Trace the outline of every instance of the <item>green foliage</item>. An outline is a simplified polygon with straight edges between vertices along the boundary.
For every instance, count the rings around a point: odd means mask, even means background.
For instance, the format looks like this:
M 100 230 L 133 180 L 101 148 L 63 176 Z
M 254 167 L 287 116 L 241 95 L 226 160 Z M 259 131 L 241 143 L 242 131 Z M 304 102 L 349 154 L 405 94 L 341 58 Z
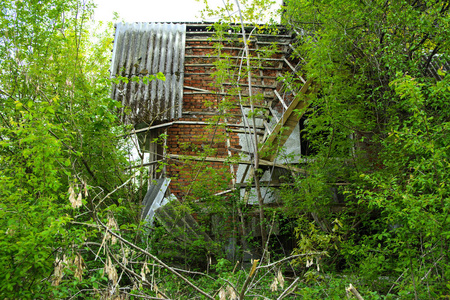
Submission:
M 88 21 L 92 12 L 90 4 L 82 4 L 77 1 L 56 1 L 3 1 L 0 15 L 0 57 L 0 106 L 0 226 L 0 266 L 3 271 L 0 276 L 0 296 L 9 299 L 64 298 L 78 293 L 80 297 L 88 297 L 89 293 L 80 292 L 84 289 L 102 288 L 108 285 L 107 278 L 97 271 L 104 266 L 101 261 L 95 261 L 88 245 L 97 242 L 101 233 L 93 219 L 97 217 L 107 223 L 108 213 L 114 212 L 116 219 L 121 223 L 133 222 L 137 206 L 131 201 L 121 201 L 122 197 L 131 200 L 126 190 L 116 192 L 113 198 L 103 198 L 126 180 L 126 175 L 123 171 L 128 162 L 123 152 L 123 143 L 115 137 L 122 131 L 115 111 L 121 105 L 108 97 L 110 81 L 108 71 L 112 24 L 108 25 L 107 30 L 95 36 L 96 43 L 91 42 Z
M 283 192 L 285 218 L 298 220 L 295 231 L 296 247 L 294 253 L 301 256 L 289 270 L 299 271 L 297 290 L 289 292 L 292 297 L 342 299 L 349 283 L 357 284 L 365 299 L 436 299 L 449 297 L 449 197 L 449 128 L 450 78 L 443 68 L 430 75 L 430 61 L 449 61 L 449 4 L 444 1 L 318 1 L 299 0 L 288 2 L 284 20 L 299 36 L 294 54 L 305 58 L 304 71 L 315 83 L 317 94 L 312 96 L 303 133 L 314 151 L 301 162 L 306 174 L 291 177 Z M 262 297 L 277 298 L 286 286 L 283 263 L 260 269 L 251 277 L 246 265 L 234 265 L 223 258 L 226 254 L 222 244 L 207 242 L 204 238 L 186 239 L 186 233 L 155 228 L 149 242 L 140 220 L 140 195 L 133 179 L 141 174 L 125 172 L 128 165 L 124 154 L 127 144 L 116 136 L 125 133 L 115 114 L 121 105 L 108 97 L 110 80 L 107 70 L 112 23 L 107 31 L 96 35 L 96 44 L 89 38 L 91 5 L 83 5 L 78 1 L 45 0 L 37 2 L 5 0 L 0 11 L 0 172 L 0 297 L 10 299 L 53 298 L 109 298 L 123 285 L 132 293 L 183 299 L 198 297 L 197 285 L 211 295 L 232 297 L 244 287 Z M 198 229 L 215 237 L 224 244 L 231 237 L 239 237 L 242 224 L 250 213 L 237 194 L 219 198 L 214 192 L 225 189 L 230 180 L 228 168 L 214 169 L 199 161 L 185 166 L 179 176 L 189 175 L 185 203 L 177 208 L 176 215 L 208 215 L 198 220 L 208 222 L 217 215 L 217 225 Z M 217 54 L 224 59 L 217 61 L 214 87 L 220 90 L 222 83 L 245 77 L 246 69 L 240 75 L 227 69 L 232 62 L 217 43 Z M 220 125 L 236 103 L 225 99 L 220 103 L 210 103 L 224 114 L 211 121 L 210 132 L 218 142 L 225 142 L 226 133 Z M 179 266 L 197 268 L 202 261 L 210 274 L 184 273 L 194 285 L 188 285 L 146 250 Z M 242 1 L 246 21 L 257 23 L 270 1 Z M 238 37 L 239 28 L 222 22 L 216 25 L 217 38 Z M 237 21 L 230 0 L 225 9 L 214 11 L 207 7 L 205 14 L 220 14 L 223 21 Z M 202 141 L 185 146 L 193 153 L 216 154 L 218 150 Z M 112 81 L 139 81 L 164 80 L 164 74 L 158 73 L 127 78 L 119 76 Z M 256 30 L 269 31 L 272 27 L 253 24 Z M 295 78 L 287 75 L 283 78 L 295 87 Z M 259 103 L 261 96 L 241 101 Z M 259 68 L 258 61 L 251 59 L 251 68 Z M 209 206 L 206 214 L 198 199 Z M 336 271 L 342 272 L 346 277 L 333 276 Z M 248 117 L 262 113 L 255 109 Z M 274 47 L 263 52 L 270 56 Z M 229 94 L 240 94 L 238 87 Z M 216 262 L 209 255 L 216 252 Z
M 270 24 L 273 25 L 276 14 L 273 8 L 275 1 L 271 0 L 241 0 L 239 3 L 239 7 L 242 13 L 244 23 L 249 23 L 257 25 L 256 30 L 264 30 L 271 27 Z M 240 24 L 240 19 L 239 14 L 234 13 L 238 10 L 238 8 L 235 1 L 229 0 L 224 1 L 222 6 L 215 7 L 211 7 L 207 0 L 195 0 L 204 3 L 205 7 L 201 12 L 202 19 L 209 19 L 213 17 L 221 19 L 218 23 L 233 24 L 231 23 Z M 238 34 L 241 29 L 237 29 Z M 267 24 L 260 25 L 265 22 Z
M 308 109 L 304 135 L 314 150 L 305 167 L 308 176 L 294 178 L 294 188 L 285 189 L 286 203 L 310 218 L 322 232 L 313 229 L 307 241 L 316 241 L 330 234 L 332 221 L 338 218 L 342 223 L 339 242 L 330 239 L 328 247 L 335 245 L 338 249 L 330 256 L 337 270 L 348 270 L 359 276 L 370 289 L 381 294 L 395 293 L 399 298 L 437 298 L 449 294 L 445 284 L 448 280 L 448 191 L 447 186 L 449 150 L 448 129 L 449 77 L 443 69 L 430 71 L 432 62 L 440 66 L 450 58 L 448 41 L 445 37 L 449 30 L 449 4 L 442 1 L 318 1 L 299 0 L 288 2 L 284 18 L 287 25 L 298 33 L 298 43 L 293 55 L 300 55 L 306 62 L 303 69 L 318 88 L 318 94 Z M 301 252 L 305 246 L 301 243 L 296 251 Z
M 448 98 L 449 85 L 448 76 L 436 84 L 419 84 L 413 77 L 400 75 L 392 84 L 409 114 L 401 124 L 393 123 L 390 135 L 383 141 L 384 148 L 380 155 L 383 159 L 384 169 L 374 174 L 361 175 L 374 189 L 360 193 L 359 200 L 382 212 L 381 226 L 392 229 L 372 237 L 384 243 L 384 247 L 390 250 L 395 256 L 388 263 L 403 271 L 409 268 L 411 284 L 428 284 L 427 291 L 419 289 L 418 294 L 435 296 L 447 276 L 448 257 L 442 253 L 448 250 L 449 236 L 445 233 L 449 231 L 448 208 L 449 191 L 447 186 L 448 176 L 449 141 L 447 137 L 448 125 L 446 111 L 442 109 L 436 116 L 433 105 L 440 110 L 443 99 Z M 442 270 L 439 276 L 428 277 L 431 269 Z M 414 288 L 410 286 L 399 286 L 400 290 Z

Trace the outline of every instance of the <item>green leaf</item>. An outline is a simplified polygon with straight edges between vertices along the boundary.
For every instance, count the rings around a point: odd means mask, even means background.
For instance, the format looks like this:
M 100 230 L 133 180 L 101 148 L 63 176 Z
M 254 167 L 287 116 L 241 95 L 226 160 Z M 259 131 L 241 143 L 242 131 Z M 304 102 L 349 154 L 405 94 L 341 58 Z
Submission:
M 156 74 L 156 78 L 160 80 L 165 81 L 166 79 L 165 75 L 161 72 L 159 72 Z
M 69 167 L 71 164 L 70 158 L 67 158 L 64 163 L 66 167 Z

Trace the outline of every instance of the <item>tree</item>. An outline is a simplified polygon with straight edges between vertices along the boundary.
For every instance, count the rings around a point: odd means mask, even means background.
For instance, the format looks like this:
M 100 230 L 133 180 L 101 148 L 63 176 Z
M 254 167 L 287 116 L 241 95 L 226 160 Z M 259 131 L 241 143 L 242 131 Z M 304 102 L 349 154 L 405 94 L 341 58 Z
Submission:
M 299 218 L 297 255 L 266 265 L 253 262 L 250 272 L 235 269 L 224 260 L 218 260 L 211 275 L 174 268 L 158 258 L 141 230 L 138 191 L 143 188 L 135 183 L 135 177 L 140 175 L 129 170 L 125 153 L 127 142 L 117 137 L 128 132 L 118 121 L 116 110 L 120 105 L 108 97 L 110 81 L 107 72 L 112 26 L 93 43 L 89 36 L 89 18 L 92 7 L 76 1 L 47 0 L 38 2 L 6 1 L 0 11 L 0 171 L 0 267 L 0 295 L 4 298 L 23 298 L 108 297 L 119 294 L 188 298 L 201 294 L 205 298 L 213 298 L 215 293 L 243 298 L 262 286 L 267 287 L 257 293 L 281 299 L 300 282 L 299 276 L 286 288 L 280 265 L 295 258 L 304 258 L 309 266 L 312 251 L 332 265 L 326 271 L 352 272 L 366 289 L 374 289 L 373 298 L 394 293 L 401 298 L 435 298 L 448 296 L 449 194 L 449 78 L 444 67 L 448 60 L 448 1 L 289 1 L 285 14 L 286 23 L 298 34 L 299 42 L 294 52 L 305 60 L 304 68 L 319 90 L 307 113 L 304 132 L 314 151 L 305 167 L 308 174 L 296 177 L 283 196 L 290 215 Z M 318 272 L 306 271 L 300 292 L 305 297 L 324 297 L 331 292 L 307 286 L 317 278 Z M 259 17 L 253 3 L 248 3 L 249 21 Z M 336 295 L 343 296 L 342 279 L 335 282 L 339 289 Z M 341 201 L 344 208 L 336 209 L 335 201 Z M 136 78 L 118 78 L 114 80 L 140 80 Z
M 394 291 L 403 296 L 414 293 L 416 298 L 432 298 L 449 294 L 443 283 L 448 280 L 448 237 L 443 233 L 449 230 L 448 213 L 449 192 L 442 180 L 448 176 L 445 163 L 448 159 L 448 142 L 445 137 L 449 117 L 447 109 L 448 89 L 448 76 L 442 66 L 449 60 L 448 25 L 450 4 L 446 1 L 299 1 L 288 1 L 284 20 L 299 36 L 296 54 L 306 59 L 305 69 L 320 88 L 318 96 L 313 100 L 305 131 L 317 154 L 313 156 L 315 162 L 308 167 L 316 180 L 299 178 L 297 182 L 298 192 L 291 195 L 295 204 L 306 212 L 316 214 L 315 220 L 326 234 L 331 232 L 331 222 L 336 218 L 343 222 L 342 241 L 337 241 L 338 252 L 332 257 L 332 262 L 339 262 L 340 268 L 354 270 L 361 264 L 361 274 L 372 282 L 372 288 L 386 294 Z M 345 184 L 341 190 L 346 196 L 346 208 L 339 213 L 324 208 L 336 203 L 329 188 L 322 188 L 332 182 Z M 382 275 L 396 279 L 383 283 L 380 279 Z
M 245 275 L 243 271 L 237 272 L 234 283 L 198 273 L 175 269 L 157 258 L 141 229 L 139 199 L 135 193 L 146 187 L 135 184 L 135 177 L 140 175 L 129 170 L 124 150 L 128 143 L 117 137 L 129 133 L 118 121 L 116 110 L 121 105 L 108 97 L 110 84 L 107 72 L 109 63 L 107 51 L 111 41 L 111 29 L 98 37 L 95 45 L 89 36 L 89 18 L 92 6 L 76 1 L 49 0 L 36 2 L 7 1 L 1 9 L 0 28 L 3 34 L 0 41 L 1 66 L 0 79 L 1 118 L 0 123 L 0 195 L 2 199 L 0 206 L 0 252 L 2 272 L 0 276 L 0 295 L 4 298 L 26 298 L 109 297 L 119 294 L 162 297 L 167 298 L 167 292 L 189 298 L 194 293 L 209 299 L 225 281 L 234 292 L 239 285 L 242 297 L 246 294 L 248 285 L 254 277 Z M 199 287 L 193 283 L 193 277 L 200 275 L 203 286 Z M 123 77 L 112 80 L 141 80 Z M 148 75 L 148 80 L 163 76 Z M 184 282 L 184 287 L 180 288 L 178 282 Z M 231 271 L 222 267 L 225 273 Z
M 126 175 L 123 171 L 126 161 L 116 136 L 120 127 L 115 112 L 117 104 L 108 97 L 109 84 L 107 70 L 109 61 L 107 51 L 111 42 L 110 26 L 108 31 L 98 36 L 99 44 L 91 43 L 88 29 L 92 6 L 78 1 L 49 1 L 36 2 L 8 1 L 3 3 L 0 16 L 0 28 L 2 32 L 0 39 L 0 98 L 1 102 L 0 135 L 1 150 L 0 168 L 1 226 L 0 249 L 2 271 L 0 293 L 4 298 L 44 298 L 63 297 L 77 289 L 76 282 L 82 283 L 82 275 L 85 264 L 82 257 L 86 255 L 84 243 L 92 237 L 96 239 L 99 232 L 75 224 L 82 222 L 92 223 L 97 216 L 96 210 L 102 210 L 113 204 L 118 204 L 120 195 L 113 200 L 99 198 L 112 191 L 123 182 Z M 61 278 L 66 272 L 66 284 L 61 288 Z

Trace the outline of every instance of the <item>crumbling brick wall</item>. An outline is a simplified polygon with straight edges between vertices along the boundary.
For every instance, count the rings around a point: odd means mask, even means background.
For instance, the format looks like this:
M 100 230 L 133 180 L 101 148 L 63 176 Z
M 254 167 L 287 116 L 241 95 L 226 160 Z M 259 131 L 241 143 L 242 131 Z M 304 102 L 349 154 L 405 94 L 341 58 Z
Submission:
M 214 81 L 212 74 L 214 70 L 208 57 L 213 53 L 213 44 L 205 39 L 191 40 L 187 37 L 186 48 L 184 83 L 185 87 L 183 97 L 183 117 L 175 124 L 167 129 L 167 153 L 176 155 L 197 156 L 200 160 L 182 159 L 169 159 L 168 176 L 172 178 L 171 191 L 180 199 L 190 196 L 195 196 L 195 182 L 208 174 L 215 177 L 215 181 L 222 179 L 222 184 L 209 185 L 207 180 L 204 188 L 213 193 L 218 192 L 224 187 L 231 183 L 231 176 L 230 169 L 224 166 L 223 162 L 205 162 L 201 160 L 202 156 L 224 159 L 228 157 L 227 146 L 227 138 L 232 148 L 240 149 L 237 133 L 231 132 L 227 133 L 223 125 L 225 121 L 218 110 L 218 105 L 222 99 L 222 95 L 214 94 L 219 91 L 213 87 Z M 202 92 L 200 90 L 210 91 L 210 93 Z M 182 122 L 193 122 L 190 124 Z M 236 118 L 232 122 L 237 122 Z
M 190 30 L 188 25 L 188 31 L 186 35 L 183 102 L 182 118 L 167 129 L 167 147 L 166 151 L 168 159 L 167 176 L 172 178 L 170 189 L 179 199 L 194 195 L 196 186 L 193 181 L 200 180 L 199 176 L 207 176 L 207 168 L 211 176 L 210 180 L 215 185 L 205 186 L 211 193 L 216 193 L 231 185 L 231 178 L 236 175 L 236 167 L 224 165 L 223 160 L 232 156 L 237 157 L 241 148 L 238 134 L 246 132 L 242 120 L 242 112 L 239 103 L 239 99 L 234 90 L 239 85 L 243 106 L 249 108 L 247 97 L 249 93 L 247 85 L 248 79 L 244 71 L 237 82 L 237 70 L 241 67 L 245 69 L 245 62 L 240 66 L 243 55 L 243 43 L 238 35 L 230 38 L 225 41 L 218 39 L 204 28 L 198 31 L 194 28 Z M 276 78 L 288 70 L 282 59 L 286 52 L 287 44 L 275 46 L 275 50 L 267 59 L 262 61 L 256 58 L 263 56 L 262 51 L 258 52 L 258 44 L 253 41 L 249 43 L 252 58 L 252 94 L 259 96 L 253 100 L 258 106 L 269 105 L 274 99 L 273 90 L 280 86 Z M 228 64 L 228 69 L 223 69 L 215 66 L 218 62 L 218 52 L 217 47 L 219 43 L 224 47 L 219 50 L 228 57 L 224 59 Z M 225 77 L 234 74 L 234 78 L 227 78 L 223 80 L 223 84 L 217 84 L 218 71 L 226 72 Z M 268 42 L 260 42 L 259 47 L 274 47 Z M 268 36 L 268 40 L 276 40 L 276 36 Z M 258 131 L 262 133 L 266 130 L 261 126 Z M 196 159 L 177 156 L 196 156 Z M 226 109 L 222 107 L 224 103 L 228 103 Z

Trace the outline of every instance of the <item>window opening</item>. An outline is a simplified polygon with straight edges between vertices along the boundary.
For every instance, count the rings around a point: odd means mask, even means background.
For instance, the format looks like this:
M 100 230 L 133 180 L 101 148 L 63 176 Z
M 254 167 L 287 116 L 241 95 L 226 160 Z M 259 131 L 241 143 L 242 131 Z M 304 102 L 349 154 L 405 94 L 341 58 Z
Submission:
M 160 166 L 163 160 L 165 155 L 166 137 L 165 139 L 166 128 L 157 128 L 142 132 L 137 134 L 138 139 L 140 148 L 144 155 L 144 164 L 148 166 L 148 172 L 149 180 L 157 179 L 165 177 L 165 167 Z M 136 126 L 136 130 L 137 129 L 142 126 Z M 141 127 L 146 127 L 146 125 Z

